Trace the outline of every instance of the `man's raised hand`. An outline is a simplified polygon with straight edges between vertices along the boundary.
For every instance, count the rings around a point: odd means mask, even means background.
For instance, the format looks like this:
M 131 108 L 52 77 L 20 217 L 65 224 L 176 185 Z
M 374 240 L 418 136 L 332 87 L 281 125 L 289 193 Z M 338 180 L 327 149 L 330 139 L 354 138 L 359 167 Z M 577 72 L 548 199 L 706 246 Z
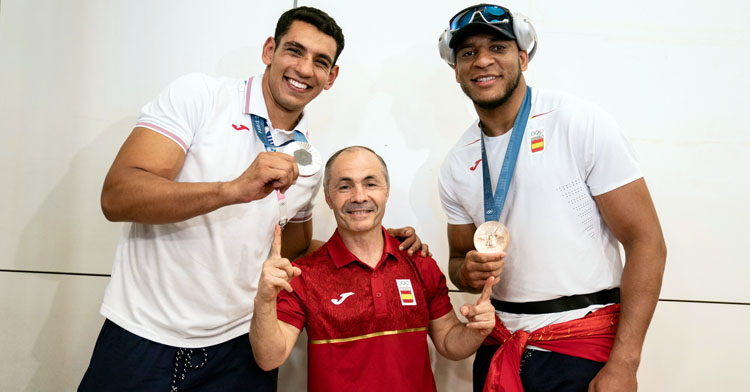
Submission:
M 480 297 L 474 305 L 466 304 L 459 309 L 461 313 L 469 322 L 466 326 L 484 336 L 490 335 L 495 326 L 495 310 L 491 303 L 491 299 L 492 288 L 494 284 L 498 279 L 494 277 L 488 277 L 485 281 Z
M 263 264 L 260 278 L 256 298 L 266 302 L 275 302 L 278 294 L 282 289 L 290 292 L 294 291 L 289 283 L 296 277 L 301 275 L 301 270 L 297 267 L 292 265 L 289 260 L 281 256 L 281 228 L 276 224 L 271 250 L 269 257 Z

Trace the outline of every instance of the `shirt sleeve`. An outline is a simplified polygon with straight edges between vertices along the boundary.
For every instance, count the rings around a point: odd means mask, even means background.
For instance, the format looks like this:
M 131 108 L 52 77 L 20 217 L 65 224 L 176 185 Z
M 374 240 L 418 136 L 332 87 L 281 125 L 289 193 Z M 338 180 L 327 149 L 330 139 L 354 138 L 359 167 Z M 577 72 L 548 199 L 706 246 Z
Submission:
M 593 197 L 610 191 L 642 177 L 641 172 L 632 147 L 620 128 L 611 115 L 598 106 L 591 104 L 588 119 L 588 126 L 591 126 L 585 163 L 586 173 L 586 182 Z
M 438 185 L 441 204 L 446 215 L 449 224 L 465 224 L 474 223 L 472 218 L 459 201 L 455 193 L 456 182 L 453 176 L 451 168 L 450 155 L 441 167 L 438 180 Z
M 430 257 L 425 258 L 418 256 L 412 256 L 415 262 L 419 267 L 420 272 L 425 288 L 425 294 L 428 303 L 429 319 L 434 320 L 443 316 L 453 310 L 449 295 L 445 277 L 437 265 L 434 259 Z
M 303 330 L 306 323 L 306 305 L 305 307 L 306 297 L 304 275 L 294 278 L 290 283 L 293 289 L 292 294 L 282 289 L 277 298 L 277 315 L 278 319 L 295 327 L 300 330 Z
M 145 105 L 142 109 L 136 127 L 144 127 L 160 133 L 174 141 L 186 152 L 191 144 L 197 130 L 201 128 L 212 108 L 213 97 L 208 84 L 208 77 L 202 74 L 194 73 L 179 77 L 163 90 L 155 100 Z
M 290 222 L 298 223 L 307 221 L 312 219 L 314 205 L 315 200 L 318 193 L 321 187 L 320 185 L 322 181 L 322 172 L 320 171 L 314 175 L 318 176 L 317 177 L 317 185 L 314 186 L 312 192 L 309 197 L 308 203 L 304 207 L 299 210 L 295 216 L 290 219 Z

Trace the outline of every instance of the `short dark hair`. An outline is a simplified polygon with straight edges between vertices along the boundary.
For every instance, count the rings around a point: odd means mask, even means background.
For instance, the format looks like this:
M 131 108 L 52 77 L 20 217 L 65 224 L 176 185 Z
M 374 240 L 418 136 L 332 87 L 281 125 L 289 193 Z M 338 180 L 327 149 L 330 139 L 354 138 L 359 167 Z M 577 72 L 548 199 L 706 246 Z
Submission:
M 330 169 L 336 159 L 343 153 L 348 151 L 363 150 L 369 151 L 371 153 L 380 161 L 381 167 L 386 180 L 386 185 L 390 187 L 390 181 L 388 169 L 386 164 L 382 157 L 376 153 L 371 149 L 367 147 L 355 145 L 356 146 L 351 146 L 341 149 L 336 152 L 330 157 L 326 163 L 324 171 L 323 187 L 325 195 L 329 195 L 328 187 L 328 183 L 330 179 Z
M 312 25 L 325 34 L 331 36 L 336 42 L 337 47 L 336 54 L 332 62 L 334 66 L 344 47 L 345 42 L 343 33 L 341 29 L 333 18 L 323 11 L 313 7 L 301 6 L 302 7 L 293 8 L 283 13 L 280 17 L 277 23 L 274 35 L 274 39 L 277 45 L 281 42 L 281 38 L 287 33 L 291 25 L 295 21 L 302 21 Z

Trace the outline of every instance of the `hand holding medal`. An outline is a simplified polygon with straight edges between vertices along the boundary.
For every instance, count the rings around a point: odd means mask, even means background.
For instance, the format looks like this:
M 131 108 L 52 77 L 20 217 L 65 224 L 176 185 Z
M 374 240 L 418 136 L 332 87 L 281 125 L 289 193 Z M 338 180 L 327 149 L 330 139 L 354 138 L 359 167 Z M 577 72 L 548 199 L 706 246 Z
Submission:
M 292 156 L 298 167 L 298 174 L 303 177 L 308 177 L 314 175 L 320 170 L 322 161 L 320 155 L 314 147 L 308 143 L 306 137 L 300 131 L 296 130 L 293 133 L 293 140 L 278 146 L 274 144 L 266 119 L 251 113 L 253 127 L 258 138 L 263 144 L 266 150 L 275 152 L 280 148 L 282 153 Z M 286 202 L 286 198 L 282 190 L 276 189 L 275 190 L 279 206 L 279 225 L 282 230 L 288 221 Z

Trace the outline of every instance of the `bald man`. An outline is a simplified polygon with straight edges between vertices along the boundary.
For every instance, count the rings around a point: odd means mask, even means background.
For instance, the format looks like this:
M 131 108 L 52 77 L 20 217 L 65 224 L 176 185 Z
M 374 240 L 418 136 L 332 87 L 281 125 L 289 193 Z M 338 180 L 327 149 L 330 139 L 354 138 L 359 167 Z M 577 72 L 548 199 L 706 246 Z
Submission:
M 278 229 L 270 258 L 264 264 L 255 301 L 255 311 L 250 330 L 250 338 L 256 360 L 263 369 L 272 369 L 282 364 L 289 355 L 303 328 L 308 330 L 308 391 L 369 391 L 386 389 L 390 391 L 435 391 L 426 338 L 428 334 L 440 354 L 455 361 L 470 356 L 494 327 L 494 309 L 488 299 L 495 279 L 488 279 L 476 304 L 461 306 L 461 313 L 470 321 L 466 325 L 459 321 L 451 305 L 445 278 L 432 258 L 398 251 L 398 241 L 383 228 L 382 223 L 390 188 L 387 166 L 381 157 L 368 148 L 356 146 L 346 148 L 335 153 L 326 164 L 323 184 L 326 202 L 335 215 L 337 229 L 327 243 L 312 254 L 292 264 L 280 255 L 280 234 Z

